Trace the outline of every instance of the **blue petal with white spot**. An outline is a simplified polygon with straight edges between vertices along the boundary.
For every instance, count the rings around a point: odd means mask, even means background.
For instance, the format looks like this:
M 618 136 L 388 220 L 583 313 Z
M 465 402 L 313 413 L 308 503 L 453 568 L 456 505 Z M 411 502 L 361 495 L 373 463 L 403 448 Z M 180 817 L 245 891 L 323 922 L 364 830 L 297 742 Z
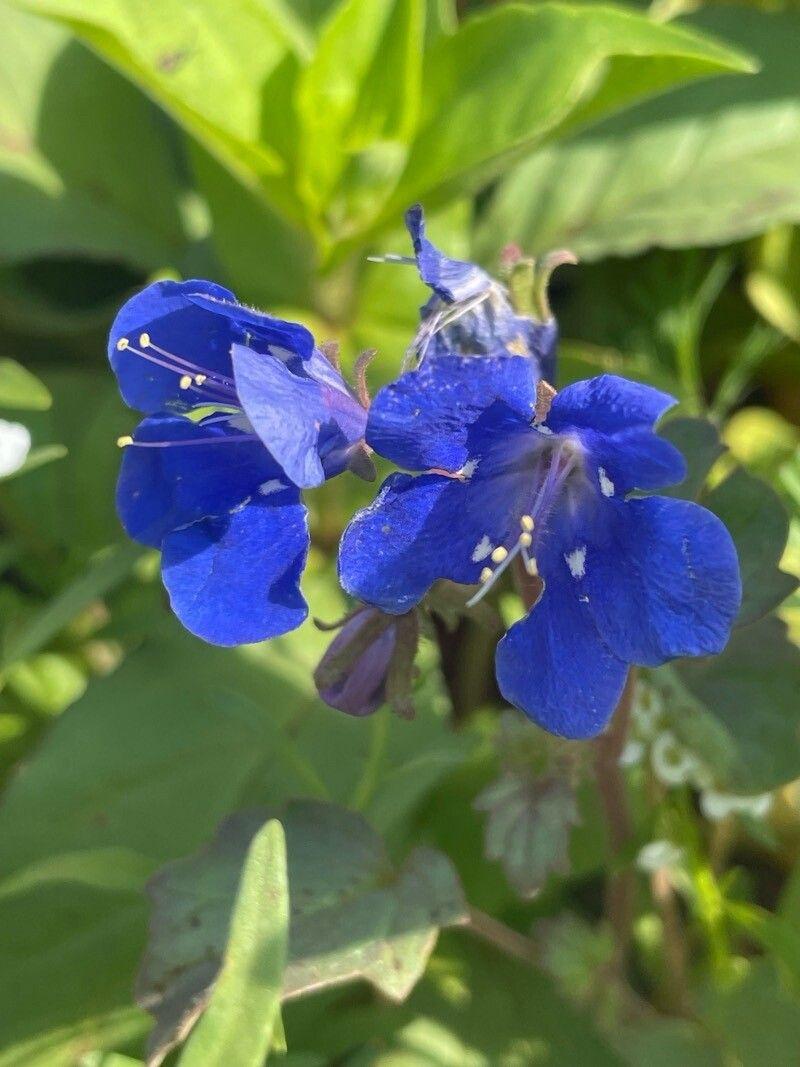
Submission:
M 680 455 L 653 431 L 654 422 L 675 401 L 659 391 L 609 375 L 574 385 L 555 397 L 544 421 L 507 389 L 508 356 L 478 360 L 438 359 L 380 393 L 370 414 L 367 436 L 373 445 L 389 457 L 423 474 L 390 476 L 373 505 L 355 517 L 342 539 L 339 567 L 343 585 L 353 595 L 388 612 L 408 611 L 438 577 L 479 586 L 469 603 L 479 601 L 511 565 L 544 579 L 542 596 L 527 618 L 513 627 L 497 649 L 498 681 L 505 696 L 546 729 L 567 737 L 589 737 L 601 730 L 614 710 L 630 663 L 655 664 L 676 656 L 714 654 L 726 644 L 742 596 L 737 561 L 730 535 L 718 519 L 697 505 L 656 497 L 626 499 L 628 491 L 678 481 L 684 469 Z M 480 381 L 470 378 L 479 365 Z

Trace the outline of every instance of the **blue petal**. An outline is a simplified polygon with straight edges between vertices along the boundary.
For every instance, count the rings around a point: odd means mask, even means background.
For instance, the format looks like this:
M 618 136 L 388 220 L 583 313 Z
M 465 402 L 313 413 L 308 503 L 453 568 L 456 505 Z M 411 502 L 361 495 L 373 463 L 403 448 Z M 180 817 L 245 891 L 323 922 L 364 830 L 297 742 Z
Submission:
M 571 739 L 586 739 L 600 733 L 612 715 L 624 687 L 628 665 L 613 654 L 600 637 L 587 607 L 565 589 L 565 580 L 556 575 L 546 578 L 545 589 L 539 601 L 526 618 L 513 625 L 497 647 L 496 658 L 497 681 L 504 698 L 549 732 Z
M 406 213 L 405 222 L 413 243 L 420 277 L 440 298 L 448 303 L 464 301 L 486 290 L 493 284 L 490 275 L 474 264 L 449 258 L 437 249 L 426 237 L 424 213 L 420 204 L 412 206 Z
M 266 497 L 260 496 L 225 517 L 207 518 L 166 535 L 163 543 L 162 576 L 170 598 L 172 609 L 187 629 L 209 643 L 228 646 L 257 642 L 289 632 L 299 626 L 307 616 L 307 607 L 298 588 L 309 545 L 305 509 L 299 501 L 299 491 L 292 487 Z
M 179 388 L 181 373 L 164 368 L 132 352 L 130 347 L 119 351 L 117 344 L 126 339 L 133 348 L 138 347 L 141 334 L 146 332 L 155 344 L 199 368 L 203 372 L 231 376 L 230 349 L 233 338 L 232 325 L 228 319 L 195 306 L 191 298 L 193 294 L 207 295 L 217 300 L 234 301 L 233 294 L 225 288 L 204 280 L 191 280 L 186 282 L 160 281 L 148 286 L 125 303 L 118 313 L 110 330 L 108 346 L 109 359 L 116 374 L 123 399 L 132 408 L 151 413 L 173 406 L 186 409 L 189 397 Z
M 742 599 L 737 554 L 727 529 L 714 514 L 694 503 L 655 496 L 621 502 L 605 501 L 595 517 L 575 516 L 573 538 L 562 545 L 565 555 L 583 546 L 583 576 L 572 580 L 573 596 L 588 596 L 589 609 L 603 638 L 616 654 L 627 661 L 653 666 L 679 656 L 717 654 L 725 647 Z M 566 562 L 562 572 L 565 582 L 569 572 Z
M 232 352 L 235 378 L 240 401 L 253 428 L 293 482 L 302 487 L 315 486 L 345 469 L 348 449 L 364 435 L 367 414 L 352 395 L 341 377 L 322 355 L 316 355 L 299 368 L 300 373 L 276 357 L 259 353 L 244 345 L 233 345 Z M 309 369 L 320 376 L 312 377 L 307 373 Z
M 410 470 L 443 469 L 454 472 L 460 470 L 475 455 L 470 452 L 471 427 L 498 398 L 523 422 L 529 422 L 534 411 L 537 381 L 531 362 L 518 356 L 474 357 L 444 356 L 425 362 L 420 369 L 403 375 L 399 380 L 379 391 L 370 408 L 366 440 L 377 453 Z
M 310 357 L 314 349 L 314 340 L 310 330 L 298 323 L 279 319 L 260 311 L 243 306 L 236 301 L 232 294 L 223 291 L 223 294 L 207 293 L 194 293 L 191 297 L 193 303 L 198 307 L 228 319 L 237 327 L 246 328 L 246 332 L 253 335 L 266 344 L 278 346 L 286 353 L 298 356 L 303 359 Z M 238 328 L 236 331 L 238 339 L 245 341 Z
M 180 416 L 159 415 L 146 418 L 134 432 L 134 440 L 146 442 L 193 442 L 187 445 L 176 444 L 165 447 L 126 446 L 124 450 L 117 488 L 117 509 L 128 535 L 141 542 L 158 548 L 167 532 L 207 516 L 224 514 L 264 486 L 271 488 L 286 482 L 282 472 L 258 439 L 253 440 L 224 424 L 194 423 Z M 209 441 L 207 445 L 194 442 Z
M 414 607 L 436 580 L 445 579 L 464 584 L 476 584 L 494 546 L 513 544 L 519 535 L 519 517 L 528 510 L 529 480 L 514 469 L 498 474 L 494 456 L 489 455 L 470 480 L 462 481 L 432 474 L 415 477 L 398 473 L 387 478 L 373 504 L 356 515 L 344 534 L 340 547 L 339 572 L 342 585 L 353 596 L 395 615 Z
M 677 403 L 675 398 L 652 387 L 613 375 L 606 374 L 587 380 L 574 383 L 557 393 L 546 421 L 548 426 L 556 433 L 582 427 L 602 433 L 613 434 L 628 430 L 652 427 L 662 414 Z
M 592 476 L 603 493 L 609 496 L 623 496 L 634 489 L 653 490 L 680 483 L 685 478 L 687 469 L 684 457 L 674 445 L 648 428 L 631 428 L 614 434 L 600 434 L 583 428 L 576 431 L 591 460 Z

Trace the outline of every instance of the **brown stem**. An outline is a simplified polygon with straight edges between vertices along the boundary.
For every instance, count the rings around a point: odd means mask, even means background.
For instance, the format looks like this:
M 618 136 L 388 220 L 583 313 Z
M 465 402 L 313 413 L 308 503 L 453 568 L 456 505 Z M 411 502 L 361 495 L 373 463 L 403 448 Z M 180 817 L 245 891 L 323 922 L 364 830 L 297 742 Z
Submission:
M 635 668 L 631 668 L 619 704 L 606 731 L 594 741 L 596 781 L 608 829 L 612 868 L 607 881 L 605 910 L 614 932 L 616 945 L 615 964 L 618 974 L 624 973 L 631 940 L 634 910 L 635 872 L 629 863 L 620 866 L 621 857 L 633 835 L 633 825 L 629 807 L 625 779 L 619 762 L 627 735 L 635 686 Z
M 666 979 L 666 991 L 669 1009 L 678 1014 L 685 1014 L 687 1010 L 686 996 L 687 984 L 687 951 L 684 937 L 682 919 L 668 870 L 664 868 L 660 868 L 651 874 L 651 891 L 662 922 Z
M 468 910 L 468 920 L 466 928 L 476 936 L 493 946 L 505 954 L 528 964 L 533 964 L 536 956 L 536 949 L 534 941 L 477 908 L 470 906 Z

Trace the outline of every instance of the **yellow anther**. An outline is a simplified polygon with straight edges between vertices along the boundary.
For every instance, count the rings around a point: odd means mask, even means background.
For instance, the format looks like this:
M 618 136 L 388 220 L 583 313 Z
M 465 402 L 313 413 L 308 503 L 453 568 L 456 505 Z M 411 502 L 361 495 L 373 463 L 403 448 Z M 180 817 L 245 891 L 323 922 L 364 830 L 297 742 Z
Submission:
M 147 348 L 150 344 L 150 337 L 148 333 L 144 332 L 140 335 L 139 342 L 141 348 Z
M 194 378 L 195 383 L 199 386 L 203 384 L 207 379 L 207 375 L 203 374 L 196 374 Z
M 520 525 L 523 530 L 529 533 L 533 531 L 535 524 L 534 519 L 528 514 L 521 516 L 520 521 Z
M 193 384 L 193 380 L 191 375 L 186 374 L 180 378 L 179 385 L 182 390 L 186 390 Z
M 538 576 L 539 572 L 537 562 L 534 557 L 528 557 L 525 561 L 525 569 L 528 574 L 533 577 Z
M 117 438 L 117 447 L 123 448 L 129 445 L 133 444 L 133 440 L 132 436 L 128 435 L 124 435 Z
M 491 558 L 494 563 L 500 563 L 504 561 L 508 555 L 508 551 L 504 546 L 499 546 L 493 550 L 491 554 Z
M 522 548 L 527 548 L 531 546 L 533 538 L 531 533 L 527 532 L 520 533 L 519 543 Z
M 127 338 L 123 337 L 118 340 L 116 344 L 117 350 L 122 351 L 128 348 L 129 342 Z
M 491 568 L 486 567 L 481 570 L 480 576 L 480 582 L 485 584 L 487 582 L 492 578 L 493 572 Z

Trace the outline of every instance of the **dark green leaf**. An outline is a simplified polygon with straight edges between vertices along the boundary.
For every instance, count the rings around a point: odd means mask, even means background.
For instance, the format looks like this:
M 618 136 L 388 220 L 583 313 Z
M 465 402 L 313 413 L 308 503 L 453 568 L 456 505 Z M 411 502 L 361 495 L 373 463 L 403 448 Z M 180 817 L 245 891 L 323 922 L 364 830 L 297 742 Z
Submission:
M 720 440 L 718 430 L 708 420 L 678 417 L 669 420 L 659 427 L 658 433 L 677 447 L 683 454 L 687 462 L 688 471 L 687 476 L 679 486 L 664 490 L 664 495 L 676 496 L 687 499 L 695 499 L 699 496 L 709 472 L 715 461 L 727 450 Z
M 736 545 L 743 585 L 743 601 L 737 624 L 744 625 L 760 618 L 782 602 L 798 586 L 798 579 L 777 568 L 786 544 L 789 527 L 788 517 L 780 499 L 767 483 L 737 468 L 721 483 L 702 498 L 702 503 L 720 517 L 730 531 Z
M 380 840 L 361 817 L 342 809 L 314 802 L 292 802 L 279 815 L 286 834 L 291 902 L 290 947 L 282 994 L 288 997 L 363 976 L 391 999 L 404 1000 L 419 977 L 434 945 L 438 928 L 463 920 L 465 906 L 454 871 L 445 857 L 429 849 L 417 849 L 398 872 L 392 869 Z M 157 1016 L 150 1063 L 156 1064 L 197 1016 L 215 979 L 244 853 L 265 815 L 256 813 L 236 815 L 222 825 L 213 844 L 200 855 L 168 865 L 153 881 L 151 889 L 154 905 L 151 937 L 138 982 L 138 1000 Z
M 731 740 L 736 759 L 727 784 L 734 790 L 753 793 L 771 790 L 795 778 L 800 761 L 800 704 L 797 698 L 797 684 L 800 677 L 800 650 L 788 640 L 785 624 L 773 616 L 734 631 L 726 650 L 719 656 L 678 662 L 675 667 L 683 683 L 722 727 Z

